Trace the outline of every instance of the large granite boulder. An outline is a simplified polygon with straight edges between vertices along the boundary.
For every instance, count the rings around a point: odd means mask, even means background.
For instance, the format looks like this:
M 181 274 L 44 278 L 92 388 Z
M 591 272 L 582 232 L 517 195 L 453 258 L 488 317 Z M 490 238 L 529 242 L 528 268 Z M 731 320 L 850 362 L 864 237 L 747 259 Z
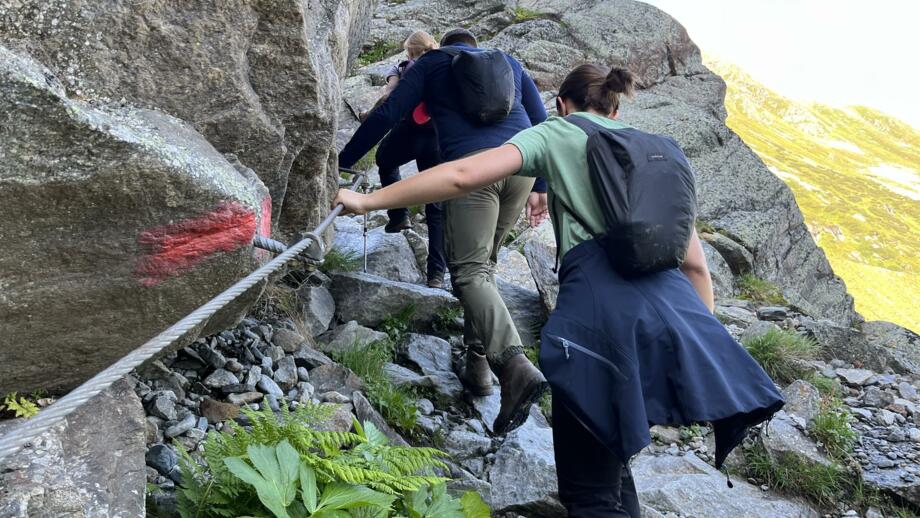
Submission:
M 19 452 L 5 459 L 0 474 L 0 516 L 12 518 L 39 517 L 93 517 L 97 516 L 130 517 L 144 516 L 146 425 L 143 408 L 130 383 L 122 379 L 82 406 L 61 423 Z M 0 436 L 10 424 L 5 424 L 0 430 Z
M 250 244 L 255 234 L 269 232 L 269 196 L 261 181 L 247 168 L 230 162 L 188 125 L 159 112 L 119 105 L 91 104 L 69 98 L 66 89 L 47 69 L 26 56 L 0 46 L 0 202 L 5 214 L 0 220 L 0 238 L 5 243 L 0 256 L 0 393 L 44 388 L 53 391 L 69 389 L 103 369 L 251 271 L 259 264 Z M 245 308 L 233 307 L 210 322 L 210 330 L 230 324 Z
M 640 498 L 643 504 L 658 512 L 669 516 L 675 513 L 684 516 L 739 518 L 777 517 L 816 518 L 821 515 L 804 503 L 779 497 L 738 479 L 733 480 L 733 487 L 729 489 L 723 474 L 691 453 L 681 456 L 639 454 L 632 463 L 632 471 Z
M 355 272 L 334 275 L 331 290 L 336 303 L 336 313 L 339 319 L 346 322 L 354 320 L 363 325 L 374 327 L 378 326 L 388 318 L 412 307 L 410 323 L 416 329 L 427 330 L 445 313 L 459 308 L 459 301 L 446 291 L 402 282 L 393 281 L 370 274 Z
M 70 94 L 90 99 L 125 100 L 139 106 L 158 109 L 188 121 L 221 152 L 236 154 L 244 165 L 253 169 L 269 188 L 274 204 L 274 220 L 287 232 L 309 228 L 325 213 L 335 187 L 335 118 L 340 96 L 339 81 L 365 36 L 376 0 L 231 0 L 220 2 L 154 0 L 146 3 L 109 0 L 55 2 L 24 0 L 0 5 L 0 40 L 13 47 L 26 50 L 60 76 Z

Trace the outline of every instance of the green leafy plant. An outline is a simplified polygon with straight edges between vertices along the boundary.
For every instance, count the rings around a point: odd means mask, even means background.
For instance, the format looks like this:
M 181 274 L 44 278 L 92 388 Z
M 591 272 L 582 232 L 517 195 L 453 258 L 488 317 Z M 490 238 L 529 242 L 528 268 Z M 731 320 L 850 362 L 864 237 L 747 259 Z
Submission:
M 334 248 L 328 251 L 325 255 L 319 269 L 325 273 L 338 272 L 347 272 L 356 271 L 361 268 L 361 258 L 353 252 L 347 250 L 345 251 Z
M 396 43 L 384 41 L 377 41 L 363 51 L 357 58 L 358 66 L 361 67 L 375 63 L 393 55 L 397 54 L 401 51 L 402 47 L 401 43 Z
M 476 492 L 468 492 L 458 499 L 449 494 L 444 483 L 431 486 L 408 494 L 397 504 L 398 512 L 410 518 L 489 518 L 491 513 L 488 507 Z
M 376 165 L 376 154 L 378 147 L 376 145 L 362 157 L 353 165 L 352 169 L 358 171 L 367 171 Z M 347 180 L 351 181 L 351 177 Z
M 762 335 L 750 338 L 744 341 L 744 346 L 774 380 L 785 383 L 789 383 L 804 376 L 806 372 L 798 363 L 815 358 L 819 347 L 817 342 L 810 338 L 785 330 L 773 329 Z
M 365 392 L 369 400 L 389 424 L 410 435 L 416 434 L 418 414 L 416 394 L 409 389 L 394 385 L 385 374 L 384 368 L 385 364 L 393 361 L 395 348 L 392 341 L 380 341 L 365 345 L 354 344 L 344 351 L 335 355 L 336 360 L 356 373 L 365 382 Z
M 839 397 L 843 395 L 844 390 L 838 379 L 825 377 L 819 373 L 813 373 L 807 380 L 815 387 L 816 387 L 821 395 L 827 397 Z
M 757 303 L 762 304 L 785 305 L 787 302 L 779 288 L 768 281 L 761 279 L 750 273 L 745 273 L 737 279 L 738 297 Z
M 437 330 L 443 333 L 447 333 L 453 330 L 459 330 L 462 328 L 458 324 L 458 319 L 463 316 L 463 311 L 461 307 L 457 306 L 448 306 L 438 312 L 434 320 L 433 327 Z
M 305 405 L 292 412 L 284 404 L 278 417 L 269 408 L 259 411 L 243 408 L 251 423 L 249 430 L 234 422 L 229 422 L 229 433 L 210 432 L 205 442 L 201 466 L 180 446 L 182 482 L 178 495 L 179 512 L 183 518 L 200 517 L 272 516 L 297 518 L 302 516 L 347 517 L 361 508 L 377 508 L 377 516 L 384 516 L 391 503 L 405 494 L 443 483 L 444 479 L 430 474 L 433 469 L 446 467 L 442 460 L 446 455 L 436 449 L 390 446 L 385 436 L 371 424 L 354 423 L 355 433 L 320 431 L 313 428 L 328 412 L 319 405 Z
M 533 20 L 540 19 L 544 17 L 544 15 L 537 11 L 532 10 L 524 7 L 516 7 L 513 12 L 514 12 L 514 23 L 520 23 Z
M 852 452 L 858 438 L 856 433 L 851 426 L 852 416 L 838 399 L 828 398 L 823 401 L 821 411 L 816 415 L 811 432 L 815 438 L 823 444 L 824 448 L 831 457 L 840 460 L 846 459 Z
M 379 330 L 386 333 L 394 343 L 399 344 L 403 343 L 407 335 L 411 329 L 411 325 L 412 319 L 415 313 L 415 308 L 411 305 L 403 307 L 398 313 L 389 316 L 383 320 L 379 327 Z
M 10 412 L 17 418 L 30 418 L 39 413 L 39 408 L 34 402 L 23 396 L 19 396 L 15 391 L 5 397 L 3 405 L 0 405 L 0 412 Z

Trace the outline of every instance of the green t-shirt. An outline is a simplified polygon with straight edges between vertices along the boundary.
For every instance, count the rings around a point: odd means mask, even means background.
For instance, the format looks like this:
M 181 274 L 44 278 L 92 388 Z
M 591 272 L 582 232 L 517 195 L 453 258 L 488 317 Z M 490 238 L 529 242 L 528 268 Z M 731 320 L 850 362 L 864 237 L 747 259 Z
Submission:
M 557 196 L 569 207 L 578 211 L 580 217 L 596 232 L 601 233 L 604 227 L 603 213 L 597 201 L 589 175 L 586 154 L 587 136 L 583 130 L 559 117 L 551 117 L 542 123 L 519 133 L 507 142 L 518 148 L 523 157 L 523 165 L 518 175 L 545 178 L 550 188 L 550 209 L 554 211 L 555 220 L 560 222 L 561 256 L 583 241 L 592 239 L 592 235 L 554 201 L 552 197 Z M 628 128 L 626 124 L 586 112 L 577 112 L 576 116 L 581 116 L 612 129 Z M 559 213 L 555 212 L 556 207 L 560 209 Z

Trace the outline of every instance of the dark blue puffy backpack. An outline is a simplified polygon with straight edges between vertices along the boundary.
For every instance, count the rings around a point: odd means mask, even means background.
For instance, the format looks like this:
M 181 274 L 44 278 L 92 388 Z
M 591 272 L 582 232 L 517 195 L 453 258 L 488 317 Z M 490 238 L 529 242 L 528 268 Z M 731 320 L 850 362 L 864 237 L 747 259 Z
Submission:
M 588 136 L 586 152 L 592 184 L 605 218 L 605 230 L 596 234 L 572 208 L 562 205 L 601 245 L 615 269 L 624 276 L 636 276 L 678 267 L 683 263 L 694 226 L 696 211 L 696 197 L 694 176 L 686 157 L 677 143 L 669 137 L 647 133 L 633 128 L 610 129 L 577 115 L 569 115 L 566 121 L 582 129 Z

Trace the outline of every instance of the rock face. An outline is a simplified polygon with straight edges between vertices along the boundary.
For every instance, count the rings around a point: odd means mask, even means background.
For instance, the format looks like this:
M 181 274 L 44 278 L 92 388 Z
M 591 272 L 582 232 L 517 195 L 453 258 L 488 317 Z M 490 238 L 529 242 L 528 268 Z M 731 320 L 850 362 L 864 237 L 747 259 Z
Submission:
M 346 273 L 334 275 L 331 293 L 336 301 L 336 311 L 339 318 L 344 321 L 355 320 L 364 325 L 373 327 L 379 325 L 389 316 L 398 314 L 408 306 L 414 309 L 411 322 L 415 327 L 430 327 L 440 313 L 450 309 L 459 307 L 458 301 L 445 291 L 394 281 L 364 273 Z
M 325 212 L 335 184 L 334 157 L 335 112 L 340 96 L 338 84 L 366 31 L 375 0 L 234 0 L 222 3 L 153 1 L 141 4 L 114 0 L 62 2 L 27 0 L 0 9 L 0 39 L 27 51 L 61 77 L 69 93 L 90 99 L 126 100 L 140 106 L 158 109 L 188 121 L 221 152 L 237 154 L 244 165 L 253 169 L 270 189 L 274 206 L 274 220 L 290 231 L 308 228 Z
M 4 468 L 0 473 L 0 516 L 8 517 L 59 516 L 144 516 L 145 452 L 145 422 L 143 408 L 129 383 L 123 379 L 87 403 L 50 432 L 43 435 L 31 446 L 4 460 Z
M 640 455 L 633 461 L 632 468 L 640 499 L 645 505 L 660 513 L 677 513 L 682 516 L 731 517 L 758 517 L 777 516 L 803 518 L 821 516 L 806 505 L 790 500 L 777 498 L 765 493 L 759 488 L 740 480 L 733 480 L 734 488 L 728 488 L 723 474 L 691 453 L 680 457 L 667 455 L 658 456 Z
M 47 69 L 27 57 L 0 47 L 0 202 L 6 215 L 0 222 L 0 237 L 9 244 L 1 252 L 0 328 L 0 393 L 38 389 L 62 390 L 75 386 L 168 326 L 257 266 L 250 243 L 255 234 L 268 231 L 270 205 L 266 189 L 250 169 L 229 162 L 195 131 L 178 120 L 154 111 L 125 107 L 92 105 L 71 99 Z M 234 308 L 212 321 L 212 329 L 227 325 L 240 311 Z M 76 354 L 61 354 L 61 350 L 80 351 Z

